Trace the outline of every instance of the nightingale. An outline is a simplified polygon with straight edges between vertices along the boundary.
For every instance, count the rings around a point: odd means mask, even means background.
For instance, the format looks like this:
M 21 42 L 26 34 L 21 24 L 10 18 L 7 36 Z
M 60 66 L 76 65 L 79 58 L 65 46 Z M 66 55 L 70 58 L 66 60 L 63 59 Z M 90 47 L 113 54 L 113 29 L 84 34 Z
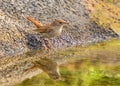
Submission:
M 48 74 L 51 79 L 57 80 L 61 80 L 62 79 L 59 71 L 59 68 L 58 64 L 54 61 L 50 59 L 46 58 L 40 58 L 42 59 L 32 62 L 33 64 L 33 66 L 28 69 L 24 70 L 26 71 L 29 71 L 38 69 L 42 69 L 44 72 Z
M 60 35 L 61 35 L 63 28 L 64 25 L 67 24 L 68 24 L 68 22 L 62 19 L 55 19 L 52 23 L 44 24 L 41 23 L 29 16 L 26 16 L 26 20 L 27 19 L 33 23 L 33 24 L 38 28 L 33 31 L 40 33 L 41 33 L 43 38 L 42 43 L 42 44 L 45 49 L 54 48 L 50 41 L 50 39 L 54 38 Z M 44 42 L 47 41 L 48 42 L 48 47 L 46 46 L 47 44 Z

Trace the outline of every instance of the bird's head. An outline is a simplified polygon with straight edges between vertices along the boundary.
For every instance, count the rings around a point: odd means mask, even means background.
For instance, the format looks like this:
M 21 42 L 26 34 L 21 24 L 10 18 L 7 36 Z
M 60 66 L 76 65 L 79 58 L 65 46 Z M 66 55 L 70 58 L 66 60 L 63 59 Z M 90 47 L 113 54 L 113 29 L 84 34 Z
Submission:
M 55 19 L 55 22 L 54 20 L 53 25 L 59 25 L 57 26 L 61 25 L 59 26 L 63 25 L 68 24 L 68 22 L 62 19 Z

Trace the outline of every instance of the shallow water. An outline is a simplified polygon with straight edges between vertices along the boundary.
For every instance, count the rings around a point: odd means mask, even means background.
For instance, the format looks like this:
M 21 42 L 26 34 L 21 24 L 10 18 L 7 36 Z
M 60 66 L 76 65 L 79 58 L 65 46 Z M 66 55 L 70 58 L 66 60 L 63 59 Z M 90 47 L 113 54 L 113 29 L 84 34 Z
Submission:
M 46 73 L 42 73 L 30 79 L 27 79 L 21 83 L 14 86 L 120 86 L 120 50 L 120 40 L 111 40 L 107 42 L 104 42 L 89 46 L 78 49 L 79 48 L 75 48 L 71 50 L 69 50 L 70 53 L 70 51 L 73 52 L 76 56 L 79 52 L 81 57 L 82 56 L 85 57 L 80 59 L 74 60 L 76 59 L 72 60 L 72 59 L 66 63 L 61 65 L 60 64 L 60 68 L 61 80 L 52 80 Z M 66 52 L 67 54 L 68 52 L 68 51 Z

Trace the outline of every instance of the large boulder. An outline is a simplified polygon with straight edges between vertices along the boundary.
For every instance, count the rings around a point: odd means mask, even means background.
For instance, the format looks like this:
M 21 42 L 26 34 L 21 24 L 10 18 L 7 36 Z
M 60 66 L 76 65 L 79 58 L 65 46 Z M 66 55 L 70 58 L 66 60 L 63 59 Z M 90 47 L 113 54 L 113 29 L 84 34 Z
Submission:
M 71 46 L 75 46 L 80 45 L 87 44 L 104 40 L 116 36 L 115 34 L 111 34 L 111 32 L 110 31 L 106 31 L 105 29 L 98 26 L 93 22 L 90 20 L 87 14 L 88 14 L 88 12 L 85 8 L 83 4 L 84 4 L 85 0 L 39 0 L 4 0 L 0 1 L 0 56 L 12 55 L 21 53 L 40 48 L 41 46 L 41 34 L 37 33 L 36 33 L 33 31 L 32 30 L 36 28 L 35 26 L 25 19 L 25 16 L 30 16 L 43 23 L 48 23 L 52 21 L 56 18 L 61 18 L 69 21 L 70 23 L 68 26 L 64 27 L 63 33 L 58 37 L 57 38 L 52 40 L 53 45 L 57 48 L 61 48 Z

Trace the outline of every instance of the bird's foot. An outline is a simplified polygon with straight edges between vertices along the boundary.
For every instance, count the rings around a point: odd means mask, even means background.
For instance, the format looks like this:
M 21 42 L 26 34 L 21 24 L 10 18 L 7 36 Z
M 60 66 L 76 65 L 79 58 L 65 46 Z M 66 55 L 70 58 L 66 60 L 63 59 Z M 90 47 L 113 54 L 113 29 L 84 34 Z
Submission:
M 46 40 L 42 40 L 42 48 L 45 50 L 49 50 L 48 46 L 46 44 Z
M 50 50 L 55 50 L 55 49 L 52 43 L 51 44 L 51 40 L 47 40 L 47 45 Z
M 44 39 L 42 42 L 42 47 L 43 45 L 44 50 L 48 50 L 46 51 L 51 50 L 55 50 L 55 49 L 52 44 L 51 42 L 52 41 L 48 39 Z

